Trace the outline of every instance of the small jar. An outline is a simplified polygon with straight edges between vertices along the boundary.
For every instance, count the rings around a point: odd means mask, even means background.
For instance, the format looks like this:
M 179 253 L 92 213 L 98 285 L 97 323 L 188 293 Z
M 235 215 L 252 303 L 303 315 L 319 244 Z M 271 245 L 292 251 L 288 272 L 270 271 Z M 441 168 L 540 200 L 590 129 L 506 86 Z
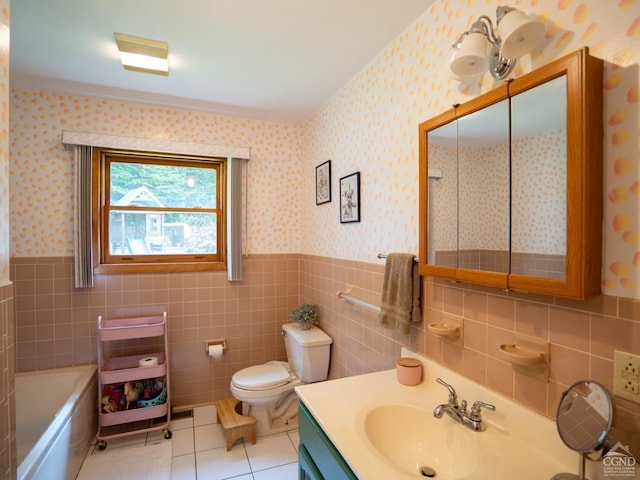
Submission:
M 396 363 L 397 377 L 399 382 L 403 385 L 412 386 L 419 384 L 422 378 L 422 364 L 418 359 L 407 357 L 400 357 Z

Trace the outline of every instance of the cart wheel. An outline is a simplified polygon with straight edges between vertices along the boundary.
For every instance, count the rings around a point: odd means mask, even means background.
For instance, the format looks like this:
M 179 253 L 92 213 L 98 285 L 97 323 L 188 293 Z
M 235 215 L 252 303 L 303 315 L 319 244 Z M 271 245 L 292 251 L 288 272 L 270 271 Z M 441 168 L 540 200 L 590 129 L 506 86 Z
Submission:
M 107 447 L 107 442 L 105 441 L 99 441 L 97 445 L 98 445 L 98 449 L 101 451 L 105 450 Z
M 165 429 L 163 430 L 164 438 L 167 439 L 171 439 L 172 437 L 172 433 L 169 429 Z

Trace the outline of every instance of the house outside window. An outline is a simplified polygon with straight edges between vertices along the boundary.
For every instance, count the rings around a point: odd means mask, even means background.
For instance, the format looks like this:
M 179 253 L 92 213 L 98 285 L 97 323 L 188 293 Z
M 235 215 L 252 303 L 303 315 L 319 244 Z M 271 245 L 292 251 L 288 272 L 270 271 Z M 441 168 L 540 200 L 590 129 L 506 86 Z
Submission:
M 94 148 L 93 165 L 93 250 L 95 273 L 225 270 L 224 188 L 225 184 L 225 159 L 175 155 L 142 153 Z

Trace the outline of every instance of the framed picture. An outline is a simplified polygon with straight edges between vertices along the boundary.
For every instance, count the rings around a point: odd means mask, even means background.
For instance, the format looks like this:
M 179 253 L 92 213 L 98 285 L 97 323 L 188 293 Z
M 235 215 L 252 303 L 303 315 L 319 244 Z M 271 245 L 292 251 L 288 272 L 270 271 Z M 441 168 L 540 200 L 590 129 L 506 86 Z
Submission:
M 319 205 L 331 202 L 331 160 L 329 160 L 316 167 L 316 205 Z
M 360 172 L 355 172 L 340 179 L 340 222 L 343 223 L 360 222 Z

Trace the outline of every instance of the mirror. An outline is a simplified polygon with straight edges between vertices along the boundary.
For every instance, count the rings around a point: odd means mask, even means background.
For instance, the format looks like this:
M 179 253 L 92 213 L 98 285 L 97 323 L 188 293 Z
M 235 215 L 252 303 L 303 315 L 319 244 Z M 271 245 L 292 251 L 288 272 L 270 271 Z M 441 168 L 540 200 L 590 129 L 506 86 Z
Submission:
M 589 380 L 576 382 L 563 393 L 558 407 L 556 420 L 559 435 L 567 447 L 581 454 L 578 475 L 564 473 L 554 476 L 554 480 L 584 479 L 585 459 L 586 455 L 600 454 L 607 446 L 608 437 L 613 421 L 613 408 L 611 396 L 603 386 L 596 382 Z
M 566 74 L 511 97 L 511 182 L 512 186 L 511 209 L 511 273 L 561 279 L 565 279 L 565 266 L 567 246 L 566 226 L 567 222 L 567 130 L 566 126 L 567 86 Z
M 428 264 L 440 266 L 508 273 L 509 255 L 509 106 L 508 98 L 497 103 L 461 116 L 456 120 L 438 126 L 427 132 L 427 145 L 430 170 L 435 169 L 442 174 L 441 178 L 429 177 L 428 220 Z
M 436 169 L 441 172 L 442 178 L 429 177 L 428 220 L 428 263 L 434 265 L 457 267 L 458 263 L 458 179 L 457 143 L 458 133 L 457 129 L 458 123 L 455 121 L 447 123 L 428 132 L 427 137 L 428 152 L 430 169 Z
M 424 275 L 516 291 L 582 300 L 601 292 L 603 192 L 603 61 L 589 55 L 585 48 L 506 83 L 419 124 L 420 185 L 419 218 L 419 273 Z M 441 177 L 431 176 L 432 169 L 442 173 Z
M 509 100 L 505 99 L 492 105 L 463 116 L 458 119 L 458 161 L 459 203 L 458 226 L 459 233 L 458 246 L 458 267 L 467 269 L 509 273 L 509 219 L 510 187 L 509 183 L 510 169 L 509 134 Z

